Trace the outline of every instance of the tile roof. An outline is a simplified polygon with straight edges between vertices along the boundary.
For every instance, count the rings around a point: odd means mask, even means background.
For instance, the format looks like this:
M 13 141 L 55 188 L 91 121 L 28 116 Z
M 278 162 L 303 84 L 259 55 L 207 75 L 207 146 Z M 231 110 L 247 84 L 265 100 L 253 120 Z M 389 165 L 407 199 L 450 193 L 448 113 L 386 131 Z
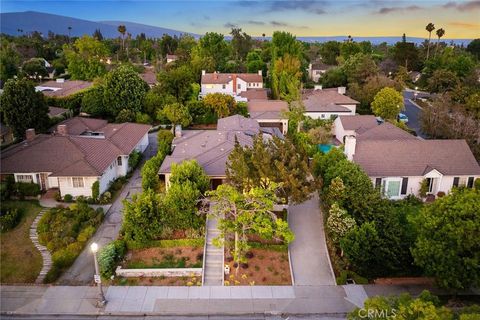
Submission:
M 165 158 L 160 168 L 159 173 L 164 174 L 170 172 L 172 163 L 179 163 L 185 160 L 196 159 L 203 168 L 208 176 L 215 176 L 224 177 L 228 156 L 234 147 L 236 139 L 243 146 L 247 145 L 252 146 L 254 134 L 255 135 L 264 131 L 255 120 L 236 115 L 230 117 L 218 119 L 217 130 L 183 130 L 181 138 L 175 138 L 172 144 L 175 146 L 173 153 Z M 281 133 L 278 130 L 274 132 L 266 130 L 270 133 L 281 137 Z
M 54 97 L 65 97 L 76 93 L 84 89 L 91 87 L 93 84 L 93 82 L 84 81 L 80 80 L 66 80 L 63 82 L 59 82 L 52 80 L 40 84 L 35 88 L 39 89 L 43 87 L 54 88 L 59 88 L 59 90 L 54 90 L 50 91 L 46 90 L 42 90 L 42 93 L 47 96 Z
M 283 119 L 282 111 L 288 111 L 288 103 L 284 101 L 280 100 L 250 100 L 247 105 L 250 116 L 253 119 Z
M 69 111 L 68 109 L 55 107 L 51 106 L 49 108 L 49 116 L 52 117 L 58 116 L 63 114 Z
M 358 141 L 367 140 L 418 140 L 418 138 L 414 136 L 402 129 L 388 122 L 386 122 L 359 133 L 358 133 L 356 137 Z
M 350 116 L 339 116 L 340 122 L 341 120 L 342 125 L 345 130 L 352 130 L 356 131 L 360 129 L 364 129 L 362 130 L 365 131 L 372 128 L 377 126 L 378 124 L 377 119 L 372 115 L 352 115 Z
M 307 89 L 302 92 L 302 99 L 305 106 L 307 112 L 345 112 L 350 111 L 349 109 L 344 107 L 336 106 L 334 105 L 354 105 L 359 104 L 359 102 L 343 94 L 338 93 L 338 88 L 333 88 L 331 89 Z
M 142 79 L 148 84 L 150 85 L 154 85 L 157 84 L 157 79 L 156 74 L 153 69 L 153 68 L 149 69 L 145 69 L 145 71 L 144 72 L 139 74 Z
M 243 91 L 238 95 L 245 98 L 250 101 L 251 100 L 268 100 L 267 89 L 263 88 L 256 88 L 254 89 L 248 89 L 245 91 Z
M 473 155 L 465 140 L 430 140 L 409 139 L 405 140 L 369 140 L 357 141 L 356 148 L 353 161 L 361 166 L 369 176 L 377 177 L 388 176 L 422 176 L 428 171 L 435 169 L 445 175 L 480 175 L 480 167 Z
M 128 155 L 148 132 L 151 127 L 147 125 L 130 123 L 116 124 L 108 124 L 105 120 L 76 117 L 59 123 L 67 126 L 67 135 L 54 134 L 50 135 L 38 135 L 31 141 L 25 141 L 4 150 L 1 156 L 1 173 L 52 172 L 52 176 L 101 176 L 106 169 L 119 155 Z M 93 131 L 104 132 L 103 136 L 97 137 L 80 135 L 86 131 Z
M 201 76 L 201 84 L 226 84 L 233 80 L 235 76 L 243 80 L 248 83 L 249 82 L 263 82 L 263 77 L 257 73 L 207 73 Z

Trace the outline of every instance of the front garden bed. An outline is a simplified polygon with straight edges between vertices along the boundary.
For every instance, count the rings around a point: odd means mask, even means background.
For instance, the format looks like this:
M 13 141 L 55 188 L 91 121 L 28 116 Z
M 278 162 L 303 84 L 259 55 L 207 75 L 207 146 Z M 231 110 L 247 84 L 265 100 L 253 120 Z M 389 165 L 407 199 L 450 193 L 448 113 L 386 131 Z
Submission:
M 132 286 L 200 286 L 202 282 L 201 277 L 189 277 L 185 276 L 183 277 L 142 277 L 124 278 L 118 277 L 111 281 L 111 285 Z
M 180 247 L 166 248 L 159 247 L 140 249 L 134 249 L 129 251 L 126 256 L 125 261 L 122 265 L 122 268 L 127 269 L 163 268 L 202 268 L 203 258 L 203 247 Z
M 236 269 L 236 263 L 227 258 L 225 262 L 230 268 L 230 274 L 225 276 L 225 286 L 246 285 L 292 285 L 292 280 L 289 261 L 288 248 L 286 245 L 268 245 L 257 243 L 250 243 L 251 248 L 247 254 L 248 259 L 246 264 L 241 264 L 237 274 Z

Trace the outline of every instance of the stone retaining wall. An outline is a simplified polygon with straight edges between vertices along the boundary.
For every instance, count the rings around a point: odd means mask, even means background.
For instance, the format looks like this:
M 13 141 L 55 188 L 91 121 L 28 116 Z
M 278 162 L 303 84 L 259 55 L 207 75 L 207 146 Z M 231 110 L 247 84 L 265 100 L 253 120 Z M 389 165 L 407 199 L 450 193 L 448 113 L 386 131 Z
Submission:
M 163 277 L 177 277 L 188 276 L 186 277 L 195 276 L 202 276 L 202 268 L 166 268 L 132 269 L 122 269 L 119 265 L 115 271 L 117 276 L 122 277 Z

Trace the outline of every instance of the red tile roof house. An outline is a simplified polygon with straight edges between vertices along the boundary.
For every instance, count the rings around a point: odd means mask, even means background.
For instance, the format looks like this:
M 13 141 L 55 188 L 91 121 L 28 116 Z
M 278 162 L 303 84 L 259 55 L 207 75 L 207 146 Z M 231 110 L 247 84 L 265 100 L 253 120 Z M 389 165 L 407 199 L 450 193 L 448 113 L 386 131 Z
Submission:
M 242 92 L 254 89 L 263 89 L 263 82 L 262 71 L 260 70 L 256 73 L 221 73 L 215 72 L 211 73 L 207 73 L 202 69 L 200 98 L 210 93 L 221 93 L 230 95 L 234 97 L 236 101 L 241 101 L 246 102 L 248 99 L 242 96 Z
M 147 125 L 130 123 L 110 124 L 105 120 L 77 117 L 63 121 L 58 126 L 53 134 L 35 134 L 34 128 L 26 131 L 26 140 L 2 151 L 0 171 L 2 175 L 13 174 L 16 182 L 31 182 L 39 184 L 42 190 L 58 188 L 62 196 L 69 194 L 75 196 L 92 196 L 92 186 L 95 181 L 99 181 L 100 193 L 106 192 L 110 183 L 117 178 L 126 175 L 128 171 L 128 159 L 132 151 L 144 152 L 148 145 L 148 132 L 151 127 Z
M 45 96 L 61 98 L 62 97 L 66 97 L 77 93 L 82 90 L 89 88 L 93 86 L 93 82 L 84 81 L 80 80 L 66 80 L 59 78 L 59 79 L 48 81 L 41 84 L 35 87 L 36 91 L 42 92 Z
M 401 199 L 409 195 L 419 196 L 420 185 L 424 179 L 428 184 L 428 194 L 437 195 L 441 192 L 446 193 L 450 192 L 452 187 L 465 186 L 470 188 L 474 187 L 474 180 L 480 178 L 480 167 L 465 140 L 426 140 L 416 137 L 389 123 L 379 124 L 374 116 L 360 116 L 341 116 L 335 120 L 335 133 L 338 140 L 345 142 L 345 153 L 348 159 L 358 164 L 371 179 L 373 184 L 381 188 L 385 196 L 391 199 Z
M 211 187 L 215 189 L 219 185 L 223 183 L 226 178 L 226 166 L 228 157 L 235 145 L 236 138 L 242 146 L 253 144 L 253 137 L 258 134 L 262 134 L 265 139 L 273 136 L 284 137 L 277 128 L 261 128 L 255 120 L 238 115 L 234 115 L 226 118 L 219 119 L 216 130 L 183 130 L 176 131 L 176 136 L 172 143 L 173 151 L 171 155 L 165 158 L 159 170 L 160 178 L 164 179 L 168 189 L 172 163 L 180 163 L 185 160 L 196 159 L 211 181 Z

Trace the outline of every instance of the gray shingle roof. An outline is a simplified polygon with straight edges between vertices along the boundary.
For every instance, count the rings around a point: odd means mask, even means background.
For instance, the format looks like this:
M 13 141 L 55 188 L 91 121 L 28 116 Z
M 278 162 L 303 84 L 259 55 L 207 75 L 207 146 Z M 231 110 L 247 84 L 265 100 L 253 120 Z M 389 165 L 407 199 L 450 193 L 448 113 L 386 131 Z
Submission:
M 377 120 L 376 120 L 375 116 L 371 115 L 355 115 L 351 116 L 339 116 L 340 122 L 341 120 L 342 125 L 345 130 L 357 130 L 361 128 L 365 130 L 367 130 L 377 126 L 378 124 Z

